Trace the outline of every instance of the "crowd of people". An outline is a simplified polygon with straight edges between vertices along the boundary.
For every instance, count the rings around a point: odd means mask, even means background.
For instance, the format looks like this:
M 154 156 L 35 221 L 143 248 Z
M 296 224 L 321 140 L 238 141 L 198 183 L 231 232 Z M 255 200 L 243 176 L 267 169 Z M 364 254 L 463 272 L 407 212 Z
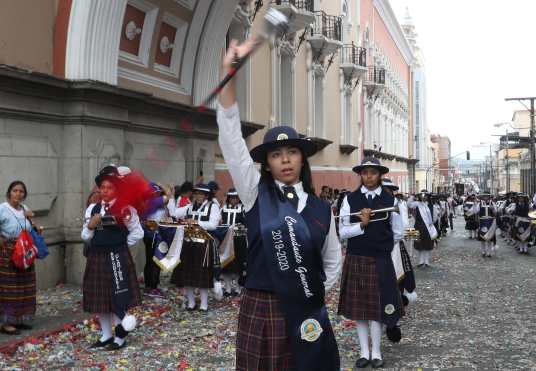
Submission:
M 356 323 L 356 340 L 360 353 L 355 362 L 357 368 L 385 366 L 380 342 L 384 333 L 391 342 L 400 342 L 402 335 L 400 321 L 417 297 L 412 260 L 416 252 L 417 267 L 425 269 L 431 266 L 431 254 L 443 237 L 453 230 L 453 220 L 462 206 L 470 238 L 481 239 L 483 257 L 492 257 L 496 245 L 495 228 L 499 227 L 508 243 L 515 244 L 521 253 L 527 253 L 532 229 L 529 201 L 525 195 L 511 195 L 495 202 L 490 195 L 469 196 L 465 199 L 423 190 L 414 195 L 404 194 L 387 176 L 390 170 L 375 157 L 366 157 L 353 168 L 360 187 L 351 191 L 323 186 L 318 197 L 314 190 L 308 158 L 317 152 L 314 142 L 301 137 L 293 128 L 283 125 L 268 130 L 261 144 L 249 151 L 243 138 L 234 80 L 221 91 L 217 111 L 219 144 L 233 182 L 222 203 L 216 196 L 220 186 L 215 182 L 186 182 L 178 187 L 149 181 L 140 173 L 126 166 L 108 165 L 99 171 L 85 211 L 81 237 L 85 244 L 86 267 L 83 279 L 83 311 L 97 315 L 102 336 L 89 347 L 96 350 L 117 351 L 127 346 L 127 337 L 138 325 L 130 310 L 144 300 L 130 248 L 142 241 L 145 247 L 144 293 L 149 296 L 162 296 L 159 289 L 162 270 L 172 272 L 170 282 L 184 292 L 186 311 L 208 312 L 211 291 L 215 299 L 240 295 L 236 349 L 236 370 L 340 370 L 340 355 L 325 303 L 326 293 L 340 281 L 338 314 Z M 33 228 L 32 212 L 22 203 L 28 193 L 23 182 L 12 182 L 7 191 L 7 202 L 0 205 L 0 303 L 3 333 L 12 334 L 30 328 L 36 305 L 35 266 L 21 271 L 10 261 L 14 245 L 21 231 Z M 252 44 L 232 42 L 223 63 L 224 72 L 232 69 L 233 58 L 251 52 Z
M 512 246 L 521 254 L 529 254 L 529 247 L 536 245 L 536 237 L 533 226 L 536 219 L 536 214 L 531 213 L 535 205 L 535 200 L 531 200 L 527 194 L 515 192 L 510 192 L 503 195 L 494 197 L 489 194 L 471 194 L 466 197 L 463 203 L 463 211 L 466 223 L 465 229 L 469 232 L 469 239 L 479 239 L 482 244 L 482 257 L 493 257 L 497 249 L 497 240 L 496 235 L 497 227 L 500 231 L 500 235 L 505 241 L 507 246 Z

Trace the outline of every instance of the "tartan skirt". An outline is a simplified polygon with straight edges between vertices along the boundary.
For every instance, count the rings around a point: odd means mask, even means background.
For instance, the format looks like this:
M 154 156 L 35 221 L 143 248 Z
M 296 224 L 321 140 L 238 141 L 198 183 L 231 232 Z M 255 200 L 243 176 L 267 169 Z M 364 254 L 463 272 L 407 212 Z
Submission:
M 293 370 L 290 340 L 287 335 L 286 321 L 284 315 L 279 308 L 279 302 L 274 293 L 249 289 L 245 289 L 242 293 L 236 343 L 236 370 L 247 371 L 274 371 Z
M 341 281 L 340 297 L 339 301 L 338 314 L 353 320 L 367 320 L 382 321 L 381 311 L 380 288 L 377 275 L 376 266 L 376 261 L 374 257 L 370 257 L 351 255 L 346 254 Z
M 12 253 L 15 247 L 15 240 L 7 240 L 0 236 L 0 320 L 7 324 L 17 324 L 26 323 L 32 320 L 36 310 L 36 283 L 35 264 L 26 270 L 21 270 L 14 266 L 11 260 Z
M 107 313 L 114 312 L 112 297 L 112 287 L 113 279 L 111 270 L 107 266 L 109 263 L 109 254 L 100 252 L 89 251 L 87 258 L 83 282 L 83 311 L 91 313 Z M 128 248 L 119 252 L 127 263 L 126 271 L 128 272 L 128 285 L 131 298 L 128 307 L 129 309 L 141 304 L 141 295 L 136 273 L 135 264 Z
M 174 270 L 170 282 L 180 287 L 213 288 L 213 250 L 210 243 L 203 243 L 188 241 L 183 244 L 181 255 L 181 262 Z

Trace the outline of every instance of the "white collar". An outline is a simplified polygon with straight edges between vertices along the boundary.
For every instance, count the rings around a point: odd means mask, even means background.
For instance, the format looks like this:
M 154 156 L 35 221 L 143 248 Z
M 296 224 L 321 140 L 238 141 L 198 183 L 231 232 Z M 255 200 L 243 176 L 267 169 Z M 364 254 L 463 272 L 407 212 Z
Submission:
M 116 201 L 116 199 L 117 198 L 113 199 L 110 201 L 109 202 L 101 201 L 102 206 L 103 206 L 107 204 L 110 206 L 108 207 L 112 207 Z
M 291 186 L 295 188 L 294 189 L 296 193 L 299 198 L 305 193 L 303 189 L 303 184 L 301 181 Z M 278 186 L 281 191 L 283 191 L 283 187 L 286 187 L 287 185 L 277 180 L 275 180 L 276 185 Z
M 363 185 L 362 185 L 360 189 L 361 193 L 368 195 L 371 194 L 369 195 L 375 194 L 376 196 L 380 196 L 382 192 L 382 187 L 380 186 L 373 190 L 369 190 L 368 188 Z

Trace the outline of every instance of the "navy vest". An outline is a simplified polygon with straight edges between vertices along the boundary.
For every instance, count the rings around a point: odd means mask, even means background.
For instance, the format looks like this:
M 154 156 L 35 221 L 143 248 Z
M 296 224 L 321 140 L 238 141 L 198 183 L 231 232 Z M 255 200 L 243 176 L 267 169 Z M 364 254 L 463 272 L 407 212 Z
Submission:
M 129 231 L 119 218 L 117 225 L 103 227 L 103 229 L 95 229 L 93 238 L 91 240 L 90 251 L 95 252 L 101 252 L 118 251 L 122 249 L 128 249 L 127 239 Z M 102 204 L 100 203 L 96 203 L 91 212 L 91 216 L 92 216 L 101 212 Z M 114 209 L 112 205 L 112 215 L 118 215 L 121 213 L 114 212 Z
M 376 257 L 380 256 L 385 257 L 390 254 L 394 246 L 394 239 L 389 217 L 386 221 L 370 222 L 362 235 L 353 237 L 348 240 L 348 254 L 353 255 Z M 348 195 L 348 202 L 350 207 L 351 213 L 355 213 L 365 208 L 369 208 L 373 210 L 392 207 L 394 203 L 394 197 L 383 190 L 379 196 L 375 196 L 370 205 L 365 196 L 359 189 Z M 385 214 L 379 214 L 370 218 L 380 218 L 385 216 Z M 357 222 L 357 218 L 351 218 L 351 222 Z
M 267 263 L 263 249 L 259 218 L 259 208 L 257 199 L 252 209 L 245 214 L 245 220 L 247 228 L 248 243 L 247 272 L 245 288 L 274 292 L 269 270 L 266 268 Z M 316 272 L 322 275 L 322 280 L 325 281 L 325 274 L 323 269 L 322 250 L 326 238 L 329 232 L 331 220 L 331 207 L 314 195 L 308 194 L 306 206 L 300 214 L 305 221 L 311 233 L 311 238 L 318 253 L 318 258 L 315 267 Z
M 201 207 L 201 205 L 196 208 L 196 204 L 192 205 L 191 209 L 188 210 L 187 214 L 187 218 L 190 218 L 195 220 L 200 221 L 206 222 L 210 220 L 210 214 L 212 210 L 213 201 L 210 201 L 206 203 Z M 203 214 L 208 210 L 205 215 L 201 215 L 202 212 Z
M 524 203 L 525 204 L 516 204 L 515 213 L 516 216 L 521 217 L 528 217 L 529 207 L 529 205 Z
M 487 203 L 483 202 L 480 205 L 479 217 L 485 217 L 486 215 L 486 208 L 488 209 L 487 212 L 487 217 L 493 217 L 494 215 L 493 211 L 491 207 L 492 206 L 491 203 Z
M 221 223 L 224 225 L 233 225 L 239 223 L 244 224 L 244 215 L 243 206 L 240 204 L 233 206 L 227 204 L 226 203 L 222 209 L 222 216 Z M 226 210 L 234 210 L 232 211 L 224 211 Z

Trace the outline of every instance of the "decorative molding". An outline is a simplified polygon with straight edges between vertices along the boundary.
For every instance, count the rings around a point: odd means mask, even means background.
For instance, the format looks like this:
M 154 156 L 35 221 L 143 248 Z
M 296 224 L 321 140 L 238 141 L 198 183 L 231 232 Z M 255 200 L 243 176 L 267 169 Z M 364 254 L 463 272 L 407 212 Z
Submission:
M 119 59 L 144 67 L 148 67 L 149 58 L 151 46 L 151 43 L 155 29 L 158 12 L 159 11 L 158 7 L 145 0 L 128 0 L 128 5 L 132 6 L 145 13 L 145 18 L 141 35 L 138 56 L 124 51 L 119 50 Z M 126 32 L 130 24 L 135 22 L 129 22 L 122 32 L 128 33 Z
M 183 54 L 181 70 L 180 77 L 181 75 L 181 84 L 186 90 L 188 95 L 192 94 L 194 83 L 194 66 L 196 66 L 196 59 L 200 38 L 201 38 L 206 18 L 210 9 L 211 3 L 210 1 L 203 1 L 195 6 L 195 10 L 188 28 L 188 34 Z
M 93 80 L 115 85 L 117 84 L 117 71 L 120 37 L 110 37 L 110 35 L 120 35 L 122 26 L 124 13 L 126 8 L 127 0 L 96 0 L 92 1 L 82 0 L 72 0 L 72 4 L 67 35 L 65 69 L 65 78 L 75 80 Z
M 197 2 L 197 0 L 172 0 L 176 3 L 190 10 L 193 10 Z
M 193 105 L 199 105 L 203 100 L 217 84 L 220 75 L 221 54 L 227 32 L 235 11 L 238 0 L 228 0 L 220 1 L 212 1 L 208 17 L 206 18 L 203 32 L 199 41 L 194 76 L 193 101 Z
M 176 28 L 175 37 L 173 41 L 168 40 L 168 43 L 171 43 L 172 47 L 170 48 L 172 53 L 171 58 L 170 66 L 165 66 L 154 62 L 154 69 L 159 72 L 178 78 L 179 76 L 179 69 L 184 49 L 186 36 L 188 29 L 188 24 L 184 21 L 168 13 L 164 13 L 162 20 L 163 23 L 166 23 Z M 159 43 L 159 47 L 162 49 L 164 41 L 165 36 Z M 163 50 L 162 53 L 166 53 Z
M 123 67 L 118 67 L 118 77 L 137 82 L 165 90 L 185 95 L 188 95 L 188 91 L 180 84 L 156 77 Z
M 396 17 L 388 0 L 373 0 L 373 4 L 376 9 L 381 17 L 394 41 L 401 53 L 408 66 L 410 66 L 415 62 L 415 57 L 410 46 L 398 21 Z

